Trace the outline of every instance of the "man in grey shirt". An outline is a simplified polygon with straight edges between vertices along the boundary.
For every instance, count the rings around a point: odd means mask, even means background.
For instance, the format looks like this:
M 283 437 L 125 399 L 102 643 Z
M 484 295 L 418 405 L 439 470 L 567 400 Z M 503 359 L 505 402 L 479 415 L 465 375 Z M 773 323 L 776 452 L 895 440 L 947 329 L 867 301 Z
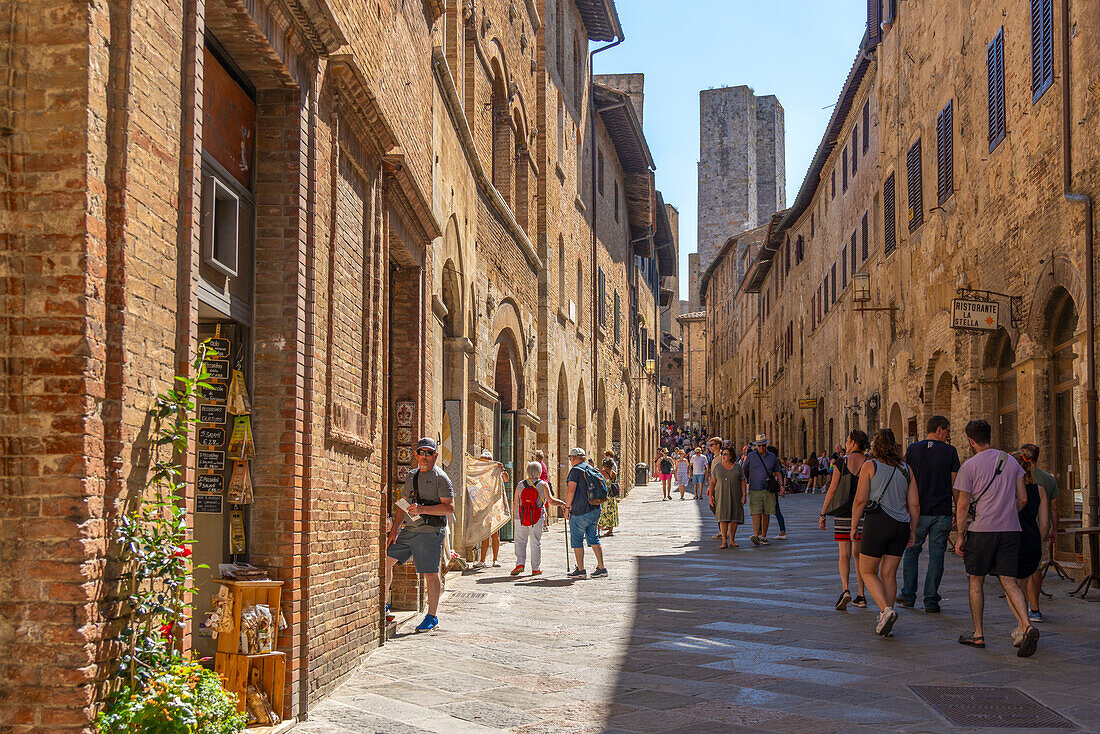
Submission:
M 436 442 L 428 437 L 419 440 L 416 450 L 417 468 L 409 473 L 405 482 L 405 504 L 396 505 L 392 526 L 389 532 L 385 573 L 385 592 L 387 599 L 392 579 L 392 570 L 395 565 L 403 564 L 412 558 L 417 573 L 421 575 L 427 589 L 428 611 L 423 621 L 415 628 L 419 632 L 431 630 L 438 626 L 437 611 L 442 588 L 440 571 L 447 516 L 454 513 L 454 493 L 450 479 L 436 464 L 438 453 Z

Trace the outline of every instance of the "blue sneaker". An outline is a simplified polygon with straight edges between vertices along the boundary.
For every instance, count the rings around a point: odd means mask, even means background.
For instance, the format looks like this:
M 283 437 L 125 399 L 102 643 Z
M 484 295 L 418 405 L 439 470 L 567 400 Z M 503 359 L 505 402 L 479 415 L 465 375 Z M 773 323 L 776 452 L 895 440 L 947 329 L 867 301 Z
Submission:
M 432 630 L 438 627 L 439 622 L 438 618 L 430 614 L 426 614 L 424 620 L 415 628 L 416 632 L 423 632 Z
M 395 616 L 390 613 L 390 605 L 388 602 L 385 607 L 385 619 L 386 623 L 394 622 Z
M 567 574 L 567 577 L 572 578 L 587 578 L 587 570 L 576 568 Z
M 1041 613 L 1038 609 L 1031 609 L 1029 606 L 1028 616 L 1029 622 L 1034 623 L 1041 623 L 1044 621 L 1043 617 Z

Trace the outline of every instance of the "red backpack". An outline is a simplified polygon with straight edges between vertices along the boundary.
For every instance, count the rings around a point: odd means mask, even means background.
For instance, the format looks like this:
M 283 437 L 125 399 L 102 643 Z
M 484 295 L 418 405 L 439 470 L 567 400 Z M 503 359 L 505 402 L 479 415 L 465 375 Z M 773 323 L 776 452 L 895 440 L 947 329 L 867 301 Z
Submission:
M 535 486 L 531 484 L 528 480 L 524 480 L 521 486 L 521 490 L 519 500 L 519 508 L 518 512 L 520 521 L 522 525 L 528 527 L 533 526 L 542 518 L 542 509 L 539 505 L 540 494 Z

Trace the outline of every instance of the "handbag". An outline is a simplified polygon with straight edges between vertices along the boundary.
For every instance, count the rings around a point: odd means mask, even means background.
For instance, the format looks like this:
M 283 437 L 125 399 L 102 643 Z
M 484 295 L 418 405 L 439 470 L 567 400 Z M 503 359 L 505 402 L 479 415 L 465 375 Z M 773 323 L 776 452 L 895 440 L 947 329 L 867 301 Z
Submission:
M 822 514 L 834 517 L 850 517 L 853 507 L 853 501 L 855 494 L 854 481 L 856 476 L 848 470 L 846 460 L 838 465 L 842 473 L 836 490 Z

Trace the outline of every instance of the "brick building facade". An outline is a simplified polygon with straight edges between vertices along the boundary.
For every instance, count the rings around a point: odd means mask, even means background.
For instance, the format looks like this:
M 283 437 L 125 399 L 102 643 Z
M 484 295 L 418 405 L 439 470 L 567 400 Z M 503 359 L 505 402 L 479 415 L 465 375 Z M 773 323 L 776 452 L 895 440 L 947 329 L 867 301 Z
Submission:
M 488 449 L 518 471 L 536 447 L 547 449 L 552 466 L 563 462 L 560 446 L 615 447 L 626 464 L 655 436 L 655 380 L 644 374 L 643 323 L 656 323 L 654 291 L 639 275 L 671 267 L 662 253 L 672 238 L 660 213 L 639 116 L 613 104 L 641 91 L 604 84 L 598 117 L 591 119 L 588 41 L 622 39 L 613 3 L 588 0 L 337 4 L 322 0 L 184 0 L 145 14 L 126 4 L 2 1 L 10 52 L 1 58 L 0 144 L 3 148 L 0 349 L 2 353 L 0 456 L 0 612 L 0 728 L 13 731 L 82 731 L 95 714 L 112 649 L 113 527 L 149 472 L 145 412 L 154 397 L 187 369 L 199 339 L 226 338 L 230 364 L 242 370 L 252 402 L 254 503 L 232 508 L 212 486 L 228 483 L 231 471 L 207 466 L 217 446 L 194 446 L 185 458 L 196 562 L 249 561 L 284 582 L 286 716 L 302 716 L 384 639 L 381 569 L 385 531 L 417 435 L 444 439 L 450 476 L 460 481 L 464 456 Z M 212 642 L 199 628 L 213 587 L 210 571 L 198 571 L 195 621 L 183 636 L 184 647 L 209 655 Z M 417 609 L 423 594 L 407 569 L 391 590 L 395 608 Z M 228 555 L 233 512 L 241 515 L 247 546 Z
M 702 278 L 709 323 L 712 368 L 719 376 L 713 396 L 729 432 L 768 432 L 787 456 L 832 449 L 851 428 L 890 427 L 901 441 L 921 436 L 930 415 L 946 414 L 956 427 L 952 440 L 964 455 L 969 452 L 961 428 L 971 418 L 984 417 L 994 426 L 994 444 L 1009 450 L 1028 440 L 1042 447 L 1041 465 L 1054 472 L 1062 489 L 1058 508 L 1061 515 L 1095 521 L 1095 419 L 1089 416 L 1089 343 L 1095 337 L 1089 309 L 1096 286 L 1088 281 L 1089 209 L 1100 185 L 1100 160 L 1091 110 L 1096 104 L 1097 15 L 1084 3 L 1037 1 L 1030 6 L 995 1 L 966 9 L 947 2 L 922 4 L 872 3 L 868 29 L 808 175 L 792 207 L 773 218 L 746 267 L 738 247 L 728 247 Z M 953 329 L 952 300 L 958 298 L 999 303 L 999 317 L 976 333 Z M 1058 558 L 1081 573 L 1089 547 L 1078 536 L 1062 535 L 1058 543 Z M 722 401 L 732 383 L 739 399 Z M 816 408 L 800 408 L 799 399 L 816 400 Z

